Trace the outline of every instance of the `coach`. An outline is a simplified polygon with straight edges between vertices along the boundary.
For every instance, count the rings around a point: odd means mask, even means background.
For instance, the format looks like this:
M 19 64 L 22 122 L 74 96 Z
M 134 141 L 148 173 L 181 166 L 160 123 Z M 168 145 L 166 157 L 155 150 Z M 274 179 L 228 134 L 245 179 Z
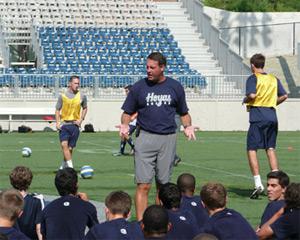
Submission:
M 157 193 L 160 185 L 169 182 L 172 171 L 175 152 L 176 150 L 176 130 L 175 115 L 177 112 L 180 116 L 184 131 L 189 140 L 195 139 L 195 128 L 191 124 L 191 120 L 185 98 L 185 93 L 181 84 L 177 81 L 171 78 L 164 76 L 164 71 L 166 67 L 166 59 L 160 52 L 153 52 L 147 58 L 147 63 L 146 67 L 147 73 L 147 77 L 134 84 L 122 107 L 123 113 L 121 117 L 120 136 L 127 136 L 129 131 L 130 116 L 138 111 L 137 124 L 137 134 L 135 149 L 135 180 L 137 184 L 135 199 L 136 212 L 137 220 L 141 220 L 144 212 L 148 204 L 148 196 L 153 178 L 155 177 Z

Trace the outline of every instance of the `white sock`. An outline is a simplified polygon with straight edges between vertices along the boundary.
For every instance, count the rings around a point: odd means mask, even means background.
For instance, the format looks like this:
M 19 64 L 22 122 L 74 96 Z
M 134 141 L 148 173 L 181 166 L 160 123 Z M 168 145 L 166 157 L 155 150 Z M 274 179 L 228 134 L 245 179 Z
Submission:
M 275 172 L 279 171 L 279 169 L 274 169 L 270 172 Z
M 73 168 L 73 166 L 72 159 L 65 161 L 65 167 L 68 167 Z
M 60 167 L 59 166 L 59 170 L 61 170 L 65 168 L 65 161 L 63 160 Z
M 253 176 L 255 184 L 255 188 L 259 188 L 260 187 L 263 191 L 264 189 L 263 184 L 262 184 L 260 175 L 255 175 L 257 176 Z

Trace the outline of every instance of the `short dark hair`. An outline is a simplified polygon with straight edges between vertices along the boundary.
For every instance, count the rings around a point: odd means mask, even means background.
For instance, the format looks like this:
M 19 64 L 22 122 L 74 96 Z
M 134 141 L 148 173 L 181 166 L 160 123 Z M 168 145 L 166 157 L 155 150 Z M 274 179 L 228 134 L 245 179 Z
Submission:
M 65 169 L 58 170 L 58 171 L 55 177 L 55 185 L 59 194 L 62 196 L 64 196 L 70 194 L 76 194 L 78 189 L 78 179 L 77 172 L 72 168 L 63 168 Z
M 69 78 L 69 82 L 71 82 L 75 79 L 80 79 L 78 75 L 73 75 Z
M 132 203 L 131 197 L 125 192 L 123 191 L 115 191 L 113 192 L 112 192 L 106 197 L 105 202 L 106 207 L 109 209 L 112 214 L 121 214 L 125 217 L 127 217 L 130 211 Z
M 286 206 L 287 209 L 300 208 L 300 183 L 291 183 L 287 188 L 284 195 Z
M 1 217 L 14 222 L 18 217 L 24 206 L 24 201 L 22 196 L 19 191 L 18 191 L 14 189 L 9 189 L 11 190 L 6 190 L 1 192 L 0 195 L 0 217 Z
M 144 212 L 142 221 L 144 225 L 144 230 L 142 230 L 148 234 L 146 235 L 156 234 L 160 234 L 167 233 L 168 231 L 168 227 L 169 219 L 168 215 L 167 210 L 162 207 L 163 206 L 155 205 L 150 205 Z
M 9 178 L 10 176 L 10 182 L 13 187 L 14 188 L 20 191 L 26 191 L 29 187 L 31 184 L 33 177 L 32 171 L 27 167 L 23 166 L 16 166 L 11 172 Z
M 289 184 L 289 179 L 288 175 L 284 172 L 279 170 L 280 171 L 273 171 L 267 174 L 267 179 L 272 179 L 270 178 L 277 179 L 278 181 L 280 186 L 283 188 L 287 187 Z
M 225 207 L 226 203 L 226 200 L 227 192 L 225 188 L 222 184 L 218 183 L 208 183 L 202 187 L 200 194 L 201 199 L 204 203 L 208 209 L 213 210 Z
M 250 59 L 250 64 L 252 64 L 257 68 L 264 68 L 265 64 L 265 56 L 261 54 L 254 54 Z
M 161 66 L 163 65 L 166 66 L 167 64 L 166 57 L 164 56 L 159 52 L 153 52 L 149 55 L 148 55 L 147 59 L 150 59 L 158 62 L 160 67 Z
M 186 173 L 182 173 L 177 179 L 177 185 L 181 192 L 184 193 L 191 191 L 189 192 L 194 192 L 195 188 L 196 181 L 194 176 L 192 174 Z
M 177 185 L 173 183 L 167 183 L 162 185 L 161 185 L 159 189 L 159 198 L 163 204 L 163 205 L 166 209 L 179 208 L 181 199 L 181 194 L 179 189 Z

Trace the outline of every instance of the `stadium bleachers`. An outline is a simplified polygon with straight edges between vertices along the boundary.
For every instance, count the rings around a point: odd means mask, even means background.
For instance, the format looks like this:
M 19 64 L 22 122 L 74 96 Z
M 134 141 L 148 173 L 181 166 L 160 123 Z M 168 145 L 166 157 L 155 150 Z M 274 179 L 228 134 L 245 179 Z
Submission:
M 186 87 L 199 87 L 204 88 L 206 84 L 205 78 L 195 70 L 191 69 L 189 65 L 169 30 L 166 26 L 154 3 L 148 0 L 77 0 L 65 1 L 51 0 L 47 1 L 41 0 L 27 0 L 23 2 L 15 1 L 1 0 L 1 4 L 6 7 L 6 11 L 2 9 L 0 16 L 5 29 L 14 26 L 14 19 L 18 17 L 18 23 L 22 22 L 24 27 L 31 27 L 31 36 L 37 58 L 37 68 L 28 69 L 22 68 L 15 69 L 8 68 L 1 71 L 5 75 L 0 75 L 0 86 L 13 86 L 26 87 L 43 86 L 52 87 L 57 86 L 57 80 L 49 74 L 61 74 L 68 76 L 73 74 L 86 75 L 98 75 L 103 76 L 98 78 L 90 76 L 84 80 L 88 86 L 111 87 L 122 87 L 127 84 L 132 83 L 137 79 L 129 75 L 145 76 L 145 66 L 146 58 L 151 51 L 161 51 L 167 58 L 167 75 L 183 75 L 177 79 Z M 63 81 L 59 86 L 65 86 L 67 81 Z M 22 74 L 22 76 L 12 76 L 8 74 Z M 25 74 L 34 74 L 37 76 L 30 77 Z M 22 11 L 22 15 L 14 13 Z M 2 21 L 8 17 L 9 21 Z M 48 78 L 42 74 L 48 74 Z

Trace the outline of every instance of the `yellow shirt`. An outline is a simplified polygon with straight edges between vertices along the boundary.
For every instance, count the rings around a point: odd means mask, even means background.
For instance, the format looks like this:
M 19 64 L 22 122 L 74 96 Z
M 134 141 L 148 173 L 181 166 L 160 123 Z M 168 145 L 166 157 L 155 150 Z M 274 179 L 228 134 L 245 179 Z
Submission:
M 277 78 L 271 74 L 267 74 L 255 73 L 256 79 L 257 77 L 256 90 L 256 95 L 255 99 L 248 103 L 247 106 L 266 107 L 274 107 L 274 109 L 277 105 L 277 98 L 278 89 Z
M 61 119 L 63 121 L 71 121 L 80 120 L 81 102 L 81 97 L 80 92 L 77 92 L 73 99 L 68 98 L 65 94 L 62 94 L 62 100 Z

